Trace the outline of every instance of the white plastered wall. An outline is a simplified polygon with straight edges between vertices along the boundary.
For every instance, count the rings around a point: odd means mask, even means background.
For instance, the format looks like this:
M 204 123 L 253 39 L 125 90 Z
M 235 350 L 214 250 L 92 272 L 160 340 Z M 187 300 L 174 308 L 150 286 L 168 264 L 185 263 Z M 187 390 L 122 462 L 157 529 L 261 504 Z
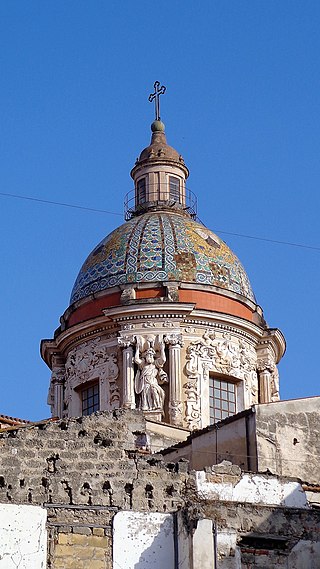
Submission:
M 47 513 L 45 509 L 35 506 L 0 504 L 0 569 L 45 569 L 46 565 L 46 555 L 47 535 L 45 526 Z

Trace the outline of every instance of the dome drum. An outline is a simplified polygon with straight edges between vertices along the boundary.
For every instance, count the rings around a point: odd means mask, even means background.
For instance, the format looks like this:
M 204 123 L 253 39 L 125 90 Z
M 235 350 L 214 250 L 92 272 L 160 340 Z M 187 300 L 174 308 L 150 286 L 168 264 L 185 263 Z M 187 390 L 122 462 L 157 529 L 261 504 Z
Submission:
M 41 353 L 52 369 L 52 377 L 50 397 L 54 416 L 76 416 L 81 414 L 81 394 L 94 384 L 98 386 L 100 410 L 112 410 L 120 407 L 141 408 L 150 419 L 190 429 L 202 428 L 213 421 L 210 394 L 215 381 L 221 390 L 230 390 L 230 397 L 235 397 L 234 408 L 237 412 L 249 407 L 265 397 L 276 401 L 278 397 L 278 380 L 276 364 L 282 355 L 284 347 L 282 335 L 277 331 L 262 331 L 261 327 L 240 318 L 199 311 L 191 304 L 175 303 L 120 306 L 105 310 L 103 317 L 76 325 L 58 335 L 54 341 L 43 341 Z M 141 380 L 154 386 L 155 395 L 144 392 L 145 398 L 140 397 Z M 54 391 L 60 389 L 64 384 L 64 397 L 54 397 Z M 138 371 L 144 372 L 142 379 Z M 220 418 L 226 410 L 222 408 Z M 230 411 L 233 404 L 230 398 Z

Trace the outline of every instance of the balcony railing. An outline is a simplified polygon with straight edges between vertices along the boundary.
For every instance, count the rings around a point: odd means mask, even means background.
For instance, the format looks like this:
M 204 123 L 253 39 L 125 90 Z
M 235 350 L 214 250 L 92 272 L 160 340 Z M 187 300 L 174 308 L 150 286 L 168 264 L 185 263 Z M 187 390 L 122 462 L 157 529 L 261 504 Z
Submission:
M 124 204 L 124 215 L 126 221 L 149 210 L 165 209 L 168 210 L 177 210 L 189 215 L 193 219 L 197 219 L 197 197 L 190 189 L 186 188 L 182 191 L 181 189 L 178 195 L 169 194 L 168 184 L 158 184 L 156 189 L 147 188 L 146 193 L 138 192 L 138 190 L 134 188 L 125 195 Z

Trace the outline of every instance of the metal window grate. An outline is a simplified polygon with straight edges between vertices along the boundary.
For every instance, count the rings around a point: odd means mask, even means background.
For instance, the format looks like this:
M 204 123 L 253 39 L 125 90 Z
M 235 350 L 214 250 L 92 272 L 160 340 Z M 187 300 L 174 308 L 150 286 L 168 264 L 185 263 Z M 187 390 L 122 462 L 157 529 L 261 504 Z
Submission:
M 236 413 L 236 385 L 231 382 L 210 377 L 209 388 L 209 400 L 210 418 L 210 422 L 214 423 Z
M 82 391 L 82 415 L 89 415 L 94 412 L 99 410 L 99 386 L 100 385 L 96 384 Z

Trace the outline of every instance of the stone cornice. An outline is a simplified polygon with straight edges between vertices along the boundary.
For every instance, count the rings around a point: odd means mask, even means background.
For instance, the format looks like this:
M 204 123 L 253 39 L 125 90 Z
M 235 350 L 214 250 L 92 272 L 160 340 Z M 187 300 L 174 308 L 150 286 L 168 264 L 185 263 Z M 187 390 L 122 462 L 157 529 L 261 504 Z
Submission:
M 120 306 L 110 308 L 103 310 L 104 314 L 114 321 L 116 322 L 120 322 L 131 319 L 158 319 L 175 318 L 182 319 L 193 311 L 195 305 L 190 303 L 160 302 L 158 303 L 143 303 Z
M 52 364 L 52 357 L 58 354 L 62 356 L 67 350 L 79 343 L 83 342 L 89 338 L 107 334 L 112 334 L 116 339 L 117 335 L 116 325 L 105 316 L 103 316 L 76 325 L 60 333 L 53 339 L 41 340 L 40 350 L 41 356 L 50 368 Z
M 186 319 L 187 322 L 191 324 L 196 321 L 204 325 L 208 325 L 208 323 L 213 322 L 217 324 L 217 325 L 221 324 L 221 327 L 225 328 L 229 326 L 233 328 L 238 331 L 242 330 L 251 336 L 254 336 L 258 339 L 262 337 L 265 330 L 256 324 L 241 317 L 223 313 L 215 311 L 194 310 L 191 319 Z

